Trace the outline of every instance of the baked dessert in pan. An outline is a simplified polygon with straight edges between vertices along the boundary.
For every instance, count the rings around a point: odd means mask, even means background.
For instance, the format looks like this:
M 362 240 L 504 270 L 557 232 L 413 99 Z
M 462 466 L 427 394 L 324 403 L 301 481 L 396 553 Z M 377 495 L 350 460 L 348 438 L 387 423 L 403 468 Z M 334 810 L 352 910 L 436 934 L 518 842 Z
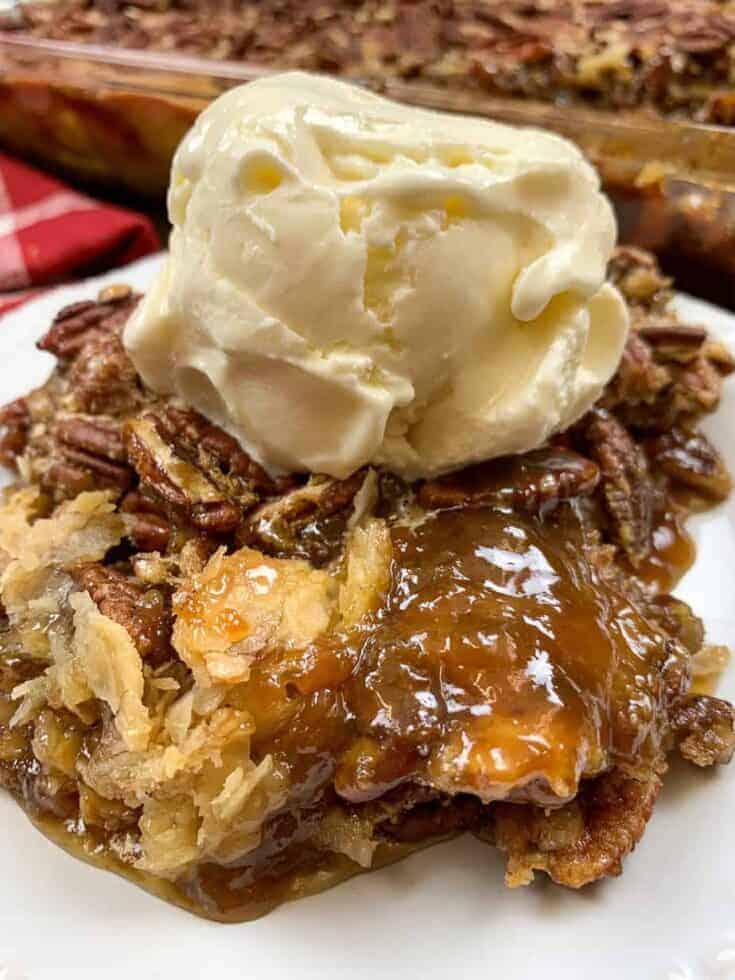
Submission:
M 709 0 L 564 0 L 549 4 L 540 0 L 418 0 L 410 3 L 376 0 L 354 3 L 314 0 L 303 2 L 229 0 L 225 2 L 178 0 L 96 3 L 85 0 L 23 2 L 5 25 L 43 38 L 194 54 L 214 59 L 240 60 L 265 66 L 332 72 L 359 80 L 383 81 L 389 78 L 422 79 L 448 86 L 562 102 L 572 100 L 616 109 L 641 106 L 717 124 L 731 125 L 735 119 L 735 103 L 732 92 L 732 59 L 735 48 L 735 9 L 732 3 Z

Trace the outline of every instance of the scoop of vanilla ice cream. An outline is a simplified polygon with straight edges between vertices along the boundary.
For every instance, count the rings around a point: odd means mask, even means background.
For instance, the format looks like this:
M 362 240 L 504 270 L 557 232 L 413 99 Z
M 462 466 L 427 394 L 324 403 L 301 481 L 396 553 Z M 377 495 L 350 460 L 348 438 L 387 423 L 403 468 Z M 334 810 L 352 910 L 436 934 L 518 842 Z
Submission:
M 410 478 L 433 475 L 494 456 L 529 450 L 570 424 L 591 406 L 618 365 L 629 320 L 620 294 L 603 280 L 615 237 L 614 219 L 595 172 L 572 144 L 549 133 L 402 106 L 344 83 L 302 73 L 288 73 L 253 82 L 225 93 L 201 115 L 175 155 L 168 201 L 173 228 L 167 265 L 125 329 L 124 341 L 135 366 L 152 389 L 179 396 L 233 434 L 257 460 L 272 470 L 311 471 L 343 477 L 370 461 Z

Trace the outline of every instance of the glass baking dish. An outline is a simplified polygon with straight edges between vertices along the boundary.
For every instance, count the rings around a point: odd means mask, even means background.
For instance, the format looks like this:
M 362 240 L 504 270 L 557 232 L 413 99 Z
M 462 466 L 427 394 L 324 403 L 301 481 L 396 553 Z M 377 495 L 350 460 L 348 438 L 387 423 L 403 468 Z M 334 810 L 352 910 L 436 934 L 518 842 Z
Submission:
M 162 195 L 167 185 L 170 161 L 177 144 L 198 113 L 224 89 L 265 75 L 269 70 L 238 62 L 218 61 L 167 53 L 40 40 L 0 31 L 0 144 L 85 178 L 114 183 L 148 195 Z M 618 214 L 621 241 L 657 251 L 666 269 L 675 274 L 681 287 L 735 308 L 735 129 L 664 119 L 640 111 L 627 113 L 561 106 L 445 89 L 423 82 L 388 80 L 380 86 L 384 93 L 399 100 L 450 111 L 478 114 L 514 123 L 552 129 L 576 141 L 598 167 Z

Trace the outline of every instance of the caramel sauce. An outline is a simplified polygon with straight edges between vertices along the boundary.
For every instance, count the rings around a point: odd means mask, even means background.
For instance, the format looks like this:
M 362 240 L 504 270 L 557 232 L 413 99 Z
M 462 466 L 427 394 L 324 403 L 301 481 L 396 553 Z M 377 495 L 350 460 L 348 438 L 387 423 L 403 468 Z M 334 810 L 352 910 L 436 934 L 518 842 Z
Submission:
M 720 674 L 714 673 L 700 677 L 694 677 L 691 684 L 690 690 L 692 694 L 711 696 L 715 694 L 720 680 Z
M 662 693 L 663 638 L 628 600 L 603 581 L 584 555 L 581 529 L 571 516 L 557 525 L 494 510 L 458 510 L 431 515 L 417 528 L 393 527 L 392 587 L 381 610 L 348 632 L 330 636 L 290 655 L 271 655 L 255 665 L 242 694 L 243 704 L 255 717 L 254 749 L 262 755 L 271 752 L 290 769 L 295 785 L 321 767 L 334 778 L 338 795 L 352 803 L 364 802 L 407 780 L 427 782 L 450 792 L 473 792 L 487 802 L 513 790 L 517 797 L 556 801 L 574 795 L 580 773 L 594 773 L 616 759 L 640 754 L 653 730 Z
M 651 550 L 644 561 L 630 571 L 645 582 L 654 586 L 657 593 L 669 593 L 692 565 L 696 557 L 696 544 L 684 527 L 682 512 L 669 510 L 659 520 L 653 530 Z
M 48 814 L 41 814 L 26 807 L 26 811 L 36 828 L 50 840 L 73 856 L 99 868 L 120 875 L 159 898 L 194 914 L 220 922 L 237 923 L 259 918 L 285 902 L 314 895 L 364 871 L 362 867 L 344 855 L 311 849 L 299 843 L 284 851 L 283 859 L 269 864 L 267 873 L 254 877 L 245 869 L 224 867 L 211 864 L 202 865 L 189 880 L 173 882 L 123 864 L 107 849 L 104 837 L 87 829 L 81 831 L 77 822 L 60 820 Z M 414 844 L 387 842 L 379 844 L 373 856 L 371 870 L 379 870 L 437 841 L 433 838 Z

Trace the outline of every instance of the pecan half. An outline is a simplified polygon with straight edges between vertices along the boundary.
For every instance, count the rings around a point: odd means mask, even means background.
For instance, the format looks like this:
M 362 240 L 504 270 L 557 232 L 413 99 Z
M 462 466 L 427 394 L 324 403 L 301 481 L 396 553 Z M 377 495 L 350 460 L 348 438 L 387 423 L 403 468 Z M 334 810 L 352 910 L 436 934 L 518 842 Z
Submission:
M 238 534 L 238 543 L 251 545 L 275 557 L 296 557 L 305 558 L 320 566 L 335 557 L 340 548 L 355 496 L 365 480 L 365 470 L 359 470 L 343 481 L 322 476 L 312 477 L 307 484 L 292 490 L 279 498 L 265 503 L 251 514 Z
M 60 442 L 75 448 L 86 451 L 108 460 L 124 463 L 126 459 L 121 423 L 115 419 L 98 416 L 90 418 L 77 414 L 61 416 L 54 427 L 56 437 Z
M 215 534 L 226 534 L 233 531 L 241 522 L 242 514 L 240 508 L 233 503 L 193 465 L 178 455 L 159 433 L 154 415 L 147 415 L 127 421 L 124 431 L 128 459 L 137 472 L 144 489 L 158 498 L 178 517 L 189 521 L 200 530 Z
M 721 455 L 701 432 L 689 433 L 677 428 L 670 432 L 650 440 L 646 444 L 646 448 L 653 463 L 675 482 L 683 485 L 711 499 L 722 500 L 727 498 L 732 488 L 732 481 Z
M 88 452 L 65 447 L 60 447 L 58 452 L 41 478 L 41 485 L 57 499 L 63 497 L 76 495 L 80 492 L 103 488 L 123 492 L 131 485 L 132 475 L 128 468 L 108 461 Z
M 111 567 L 95 564 L 82 567 L 75 574 L 75 578 L 81 588 L 88 592 L 103 614 L 123 626 L 128 632 L 142 658 L 158 661 L 166 659 L 171 653 L 170 640 L 173 622 L 169 603 L 166 595 L 159 589 L 142 587 L 139 581 Z
M 129 290 L 125 296 L 101 302 L 85 301 L 74 303 L 60 310 L 54 319 L 50 329 L 38 342 L 39 349 L 49 352 L 62 360 L 74 357 L 91 340 L 103 335 L 118 332 L 127 320 L 138 300 Z
M 194 410 L 167 403 L 156 412 L 157 427 L 162 436 L 174 445 L 179 453 L 185 456 L 206 474 L 208 478 L 229 498 L 235 500 L 243 511 L 249 510 L 265 497 L 274 495 L 287 487 L 291 481 L 274 482 L 262 468 L 243 450 L 235 439 Z
M 591 413 L 584 426 L 584 437 L 589 453 L 600 467 L 602 496 L 610 519 L 613 537 L 622 548 L 634 566 L 639 564 L 650 552 L 654 507 L 657 497 L 645 454 L 620 422 L 603 409 L 597 409 Z
M 422 484 L 417 493 L 418 502 L 427 509 L 444 509 L 462 506 L 480 507 L 497 503 L 509 503 L 516 508 L 540 514 L 549 512 L 562 501 L 592 493 L 597 486 L 600 476 L 599 468 L 595 463 L 570 449 L 559 447 L 547 447 L 521 456 L 501 458 Z
M 671 717 L 671 722 L 681 755 L 690 762 L 703 767 L 729 762 L 735 750 L 735 710 L 729 702 L 708 695 L 692 695 L 675 705 Z
M 41 484 L 57 499 L 74 495 L 85 490 L 107 488 L 124 492 L 132 483 L 133 475 L 126 463 L 120 423 L 113 419 L 102 416 L 89 417 L 78 415 L 66 414 L 60 416 L 51 429 L 48 461 L 40 475 Z
M 128 532 L 128 536 L 138 550 L 142 552 L 166 552 L 171 536 L 171 528 L 169 522 L 159 517 L 144 513 L 132 515 L 132 520 Z

